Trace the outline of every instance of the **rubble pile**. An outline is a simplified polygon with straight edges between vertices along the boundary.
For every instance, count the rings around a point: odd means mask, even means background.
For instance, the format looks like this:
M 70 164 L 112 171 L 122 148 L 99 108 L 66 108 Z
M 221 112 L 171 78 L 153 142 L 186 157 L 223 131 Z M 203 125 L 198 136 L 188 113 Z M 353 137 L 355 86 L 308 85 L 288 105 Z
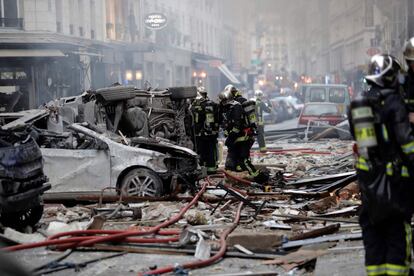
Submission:
M 235 175 L 231 172 L 224 172 L 205 178 L 199 182 L 199 191 L 195 197 L 189 193 L 151 200 L 139 197 L 121 197 L 114 191 L 103 193 L 94 197 L 92 192 L 86 202 L 84 197 L 72 198 L 72 207 L 59 204 L 59 195 L 66 202 L 68 194 L 55 192 L 54 197 L 45 196 L 45 210 L 43 218 L 32 233 L 19 233 L 6 228 L 1 237 L 8 245 L 5 249 L 14 252 L 30 269 L 47 273 L 59 268 L 40 267 L 56 257 L 56 249 L 64 250 L 72 248 L 70 255 L 66 256 L 73 263 L 85 265 L 81 271 L 88 273 L 103 265 L 106 272 L 122 271 L 121 275 L 148 275 L 169 272 L 186 274 L 195 267 L 207 275 L 213 275 L 239 272 L 245 270 L 263 273 L 249 275 L 275 275 L 266 273 L 284 273 L 296 271 L 300 276 L 318 268 L 318 260 L 329 257 L 339 247 L 359 248 L 361 241 L 361 232 L 355 216 L 360 205 L 359 192 L 355 173 L 352 169 L 352 156 L 350 143 L 333 139 L 299 145 L 290 141 L 277 144 L 277 148 L 271 146 L 266 154 L 253 153 L 255 164 L 267 166 L 280 176 L 266 186 L 261 186 L 240 174 Z M 71 270 L 72 266 L 60 266 L 60 270 Z

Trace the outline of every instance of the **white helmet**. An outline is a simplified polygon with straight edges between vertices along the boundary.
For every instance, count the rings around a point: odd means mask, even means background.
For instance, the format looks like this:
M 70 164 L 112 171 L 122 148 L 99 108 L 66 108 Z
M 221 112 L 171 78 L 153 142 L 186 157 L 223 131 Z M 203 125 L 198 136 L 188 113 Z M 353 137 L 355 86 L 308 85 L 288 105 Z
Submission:
M 234 85 L 230 84 L 228 84 L 224 89 L 224 91 L 228 91 L 232 93 L 234 97 L 235 95 L 236 97 L 236 95 L 238 91 L 238 90 Z
M 198 95 L 199 93 L 202 97 L 206 98 L 204 97 L 207 97 L 207 93 L 208 95 L 206 88 L 203 86 L 201 86 L 197 88 L 198 92 Z
M 255 93 L 255 97 L 260 99 L 261 98 L 263 97 L 263 91 L 259 90 L 256 90 Z
M 405 42 L 405 44 L 403 48 L 403 53 L 405 60 L 410 61 L 414 61 L 414 37 Z

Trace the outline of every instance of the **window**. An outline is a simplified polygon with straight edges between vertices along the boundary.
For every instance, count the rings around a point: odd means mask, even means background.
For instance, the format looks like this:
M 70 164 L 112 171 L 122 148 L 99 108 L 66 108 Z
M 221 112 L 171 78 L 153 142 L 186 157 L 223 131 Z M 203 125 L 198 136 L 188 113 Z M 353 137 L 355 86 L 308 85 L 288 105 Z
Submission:
M 337 106 L 333 104 L 309 104 L 311 105 L 306 105 L 303 115 L 307 116 L 311 116 L 330 115 L 337 115 L 339 114 Z
M 365 0 L 365 26 L 368 27 L 372 27 L 374 24 L 374 1 L 372 0 Z
M 23 20 L 20 18 L 18 18 L 18 1 L 14 0 L 0 0 L 0 27 L 23 28 Z
M 56 19 L 57 31 L 58 33 L 62 33 L 63 32 L 62 19 L 62 0 L 56 0 L 55 5 L 56 15 Z
M 57 27 L 57 31 L 58 33 L 62 33 L 62 23 L 60 22 L 56 22 Z
M 14 72 L 1 72 L 0 74 L 0 78 L 4 80 L 9 79 L 14 79 Z
M 323 88 L 310 88 L 309 93 L 310 91 L 310 102 L 325 102 L 326 100 L 325 89 Z
M 344 89 L 340 88 L 331 88 L 329 91 L 329 101 L 335 103 L 344 103 L 345 101 L 345 95 L 346 91 Z

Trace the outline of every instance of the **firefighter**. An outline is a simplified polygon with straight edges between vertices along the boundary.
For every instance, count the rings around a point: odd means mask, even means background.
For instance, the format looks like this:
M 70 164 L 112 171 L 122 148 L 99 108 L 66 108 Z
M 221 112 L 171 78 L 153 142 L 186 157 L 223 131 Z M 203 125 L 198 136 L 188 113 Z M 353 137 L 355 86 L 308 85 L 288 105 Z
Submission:
M 414 124 L 414 37 L 406 42 L 404 46 L 403 51 L 404 58 L 408 67 L 408 70 L 403 81 L 403 95 L 406 106 L 409 113 L 409 119 L 412 124 Z
M 398 61 L 390 55 L 377 55 L 371 58 L 369 73 L 365 78 L 371 86 L 369 90 L 365 91 L 352 102 L 349 117 L 352 134 L 356 141 L 356 156 L 357 160 L 355 166 L 357 170 L 362 199 L 362 206 L 359 220 L 362 230 L 365 253 L 366 271 L 368 275 L 408 275 L 410 268 L 411 240 L 411 230 L 410 221 L 413 210 L 411 201 L 412 193 L 412 184 L 409 180 L 410 175 L 414 175 L 414 136 L 409 124 L 407 112 L 399 91 L 398 75 L 401 67 Z
M 243 97 L 241 92 L 234 86 L 230 84 L 225 87 L 224 91 L 229 91 L 232 95 L 234 100 L 242 104 L 248 100 L 244 97 Z
M 219 123 L 218 118 L 218 105 L 208 98 L 207 91 L 204 87 L 198 87 L 198 93 L 199 95 L 192 104 L 192 111 L 194 119 L 196 150 L 200 157 L 200 163 L 207 168 L 207 174 L 215 174 L 217 170 L 218 151 L 217 151 Z
M 219 95 L 219 99 L 221 120 L 220 121 L 226 138 L 225 143 L 228 149 L 227 156 L 225 164 L 225 169 L 232 171 L 242 171 L 242 167 L 241 144 L 235 142 L 241 135 L 243 128 L 243 110 L 241 105 L 239 102 L 235 101 L 233 95 L 230 90 L 223 90 Z
M 264 124 L 263 111 L 267 112 L 268 113 L 272 113 L 272 111 L 267 104 L 262 101 L 263 93 L 261 90 L 257 90 L 256 92 L 255 90 L 256 103 L 256 107 L 257 127 L 257 138 L 260 152 L 266 152 L 267 150 L 265 142 Z
M 238 154 L 240 159 L 237 166 L 237 171 L 248 171 L 249 174 L 254 177 L 257 177 L 259 173 L 256 169 L 251 162 L 250 157 L 250 151 L 253 145 L 255 140 L 254 136 L 256 135 L 257 126 L 256 122 L 255 103 L 254 101 L 249 101 L 243 97 L 240 91 L 232 85 L 228 84 L 224 89 L 223 93 L 230 94 L 233 100 L 241 105 L 242 116 L 241 119 L 242 121 L 240 126 L 242 127 L 241 131 L 236 141 L 237 145 Z

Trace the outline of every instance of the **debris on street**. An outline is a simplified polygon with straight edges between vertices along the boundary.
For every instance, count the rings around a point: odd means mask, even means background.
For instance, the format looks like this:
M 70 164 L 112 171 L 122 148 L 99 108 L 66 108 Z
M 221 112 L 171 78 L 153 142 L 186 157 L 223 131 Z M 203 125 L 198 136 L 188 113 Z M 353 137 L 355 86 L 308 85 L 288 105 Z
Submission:
M 71 250 L 70 257 L 73 263 L 85 262 L 82 271 L 93 271 L 99 263 L 112 263 L 103 268 L 109 272 L 115 267 L 125 266 L 129 259 L 139 255 L 147 261 L 129 267 L 124 275 L 147 275 L 190 270 L 196 268 L 211 274 L 224 272 L 229 273 L 237 271 L 248 264 L 256 270 L 279 272 L 298 270 L 304 272 L 315 269 L 316 260 L 324 256 L 329 256 L 340 242 L 342 247 L 349 242 L 361 241 L 361 232 L 355 216 L 361 203 L 352 163 L 351 145 L 346 141 L 332 139 L 321 142 L 309 142 L 304 145 L 290 140 L 278 143 L 276 149 L 270 144 L 266 154 L 253 151 L 255 165 L 277 164 L 268 168 L 273 176 L 267 184 L 259 185 L 245 174 L 221 170 L 218 174 L 209 176 L 199 181 L 198 192 L 194 194 L 178 194 L 152 199 L 138 195 L 118 196 L 116 190 L 77 193 L 55 192 L 45 195 L 45 214 L 31 235 L 8 230 L 2 235 L 3 239 L 13 241 L 5 250 L 11 251 L 33 269 L 47 259 L 55 259 L 54 250 Z M 112 256 L 109 252 L 123 252 L 122 258 Z M 162 261 L 150 256 L 165 256 Z M 72 268 L 61 266 L 60 270 L 69 270 Z M 226 263 L 231 265 L 226 268 L 221 266 Z M 215 264 L 220 258 L 224 261 Z

